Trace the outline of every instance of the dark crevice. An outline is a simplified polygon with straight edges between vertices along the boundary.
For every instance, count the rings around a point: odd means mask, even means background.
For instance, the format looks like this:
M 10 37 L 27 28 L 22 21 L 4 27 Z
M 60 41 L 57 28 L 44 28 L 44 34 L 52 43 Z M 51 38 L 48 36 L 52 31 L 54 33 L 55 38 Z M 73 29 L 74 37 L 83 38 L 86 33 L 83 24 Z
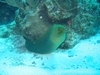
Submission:
M 0 25 L 11 23 L 14 19 L 15 17 L 15 11 L 19 8 L 13 7 L 5 3 L 0 2 Z

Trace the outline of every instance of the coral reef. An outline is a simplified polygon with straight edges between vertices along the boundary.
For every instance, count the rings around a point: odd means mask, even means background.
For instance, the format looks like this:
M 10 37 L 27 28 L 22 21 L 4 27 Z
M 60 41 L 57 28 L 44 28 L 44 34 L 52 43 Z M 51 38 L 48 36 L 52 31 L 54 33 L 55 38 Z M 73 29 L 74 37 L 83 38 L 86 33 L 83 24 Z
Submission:
M 69 1 L 66 0 L 65 5 L 61 4 L 59 6 L 59 1 L 56 1 L 52 0 L 53 1 L 48 0 L 44 2 L 41 2 L 38 6 L 36 11 L 30 10 L 32 11 L 28 11 L 20 9 L 18 10 L 16 15 L 17 15 L 15 19 L 15 20 L 17 24 L 17 26 L 22 35 L 23 35 L 27 38 L 33 41 L 34 41 L 40 38 L 53 24 L 61 24 L 67 28 L 67 26 L 69 30 L 69 27 L 67 25 L 67 21 L 69 21 L 77 15 L 78 11 L 77 6 L 77 2 L 76 0 L 72 1 L 69 0 Z M 65 46 L 69 46 L 69 44 L 64 44 L 60 47 L 64 48 L 68 48 Z M 67 6 L 70 2 L 73 6 Z M 61 1 L 60 1 L 60 2 L 64 3 Z M 69 34 L 68 36 L 71 34 L 67 33 Z M 74 43 L 73 43 L 74 45 L 76 44 Z M 73 4 L 74 2 L 74 6 Z
M 14 22 L 10 23 L 12 24 L 2 25 L 0 27 L 0 38 L 6 38 L 10 36 L 11 35 L 16 35 L 15 28 L 16 30 L 16 23 Z
M 67 36 L 65 42 L 61 44 L 62 45 L 58 48 L 67 49 L 72 48 L 74 46 L 82 39 L 85 39 L 90 37 L 91 36 L 95 35 L 100 29 L 100 5 L 99 0 L 16 0 L 0 0 L 0 2 L 3 2 L 8 4 L 12 6 L 14 6 L 20 8 L 16 11 L 16 15 L 15 19 L 16 25 L 14 30 L 17 34 L 21 34 L 22 35 L 28 39 L 31 39 L 29 40 L 34 41 L 40 38 L 52 25 L 57 24 L 61 24 L 66 27 L 66 32 Z
M 47 8 L 48 12 L 48 15 L 52 22 L 59 21 L 72 17 L 76 15 L 77 13 L 77 1 L 76 0 L 70 1 L 72 0 L 47 0 L 45 4 Z

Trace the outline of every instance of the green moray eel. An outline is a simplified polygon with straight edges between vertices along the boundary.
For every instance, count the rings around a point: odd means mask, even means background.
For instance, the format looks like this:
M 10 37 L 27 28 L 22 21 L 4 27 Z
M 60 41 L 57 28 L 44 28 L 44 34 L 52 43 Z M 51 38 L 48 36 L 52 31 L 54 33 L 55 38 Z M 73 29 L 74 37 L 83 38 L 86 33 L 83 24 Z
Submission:
M 64 43 L 64 41 L 66 37 L 66 30 L 64 26 L 60 25 L 54 25 L 50 27 L 47 31 L 42 37 L 35 41 L 31 41 L 27 39 L 26 40 L 26 44 L 25 42 L 26 47 L 29 51 L 41 54 L 47 54 L 52 52 L 56 50 L 63 41 Z

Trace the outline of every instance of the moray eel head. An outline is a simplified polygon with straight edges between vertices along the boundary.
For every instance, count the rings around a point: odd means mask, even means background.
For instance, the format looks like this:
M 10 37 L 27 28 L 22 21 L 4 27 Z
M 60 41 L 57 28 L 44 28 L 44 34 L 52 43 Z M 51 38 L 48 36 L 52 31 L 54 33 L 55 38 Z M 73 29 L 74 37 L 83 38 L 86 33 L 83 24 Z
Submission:
M 64 26 L 60 25 L 54 25 L 52 29 L 52 33 L 50 39 L 53 43 L 57 44 L 61 44 L 63 41 L 64 43 L 64 41 L 66 37 L 66 30 Z
M 35 41 L 33 41 L 26 39 L 26 44 L 25 42 L 26 47 L 29 51 L 41 54 L 47 54 L 52 52 L 56 50 L 63 41 L 64 43 L 64 41 L 66 37 L 66 30 L 64 26 L 60 25 L 54 25 L 50 27 L 47 31 L 42 37 Z

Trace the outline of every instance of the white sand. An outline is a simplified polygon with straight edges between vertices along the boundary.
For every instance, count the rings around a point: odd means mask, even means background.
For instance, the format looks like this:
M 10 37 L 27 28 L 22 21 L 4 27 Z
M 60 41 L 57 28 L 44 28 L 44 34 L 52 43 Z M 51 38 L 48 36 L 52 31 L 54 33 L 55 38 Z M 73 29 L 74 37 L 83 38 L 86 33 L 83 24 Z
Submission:
M 42 55 L 28 52 L 26 48 L 24 47 L 25 41 L 22 36 L 17 35 L 15 36 L 11 36 L 8 38 L 0 38 L 0 75 L 100 75 L 100 34 L 98 34 L 88 39 L 84 40 L 83 40 L 72 49 L 67 50 L 61 50 L 54 52 L 50 54 Z

